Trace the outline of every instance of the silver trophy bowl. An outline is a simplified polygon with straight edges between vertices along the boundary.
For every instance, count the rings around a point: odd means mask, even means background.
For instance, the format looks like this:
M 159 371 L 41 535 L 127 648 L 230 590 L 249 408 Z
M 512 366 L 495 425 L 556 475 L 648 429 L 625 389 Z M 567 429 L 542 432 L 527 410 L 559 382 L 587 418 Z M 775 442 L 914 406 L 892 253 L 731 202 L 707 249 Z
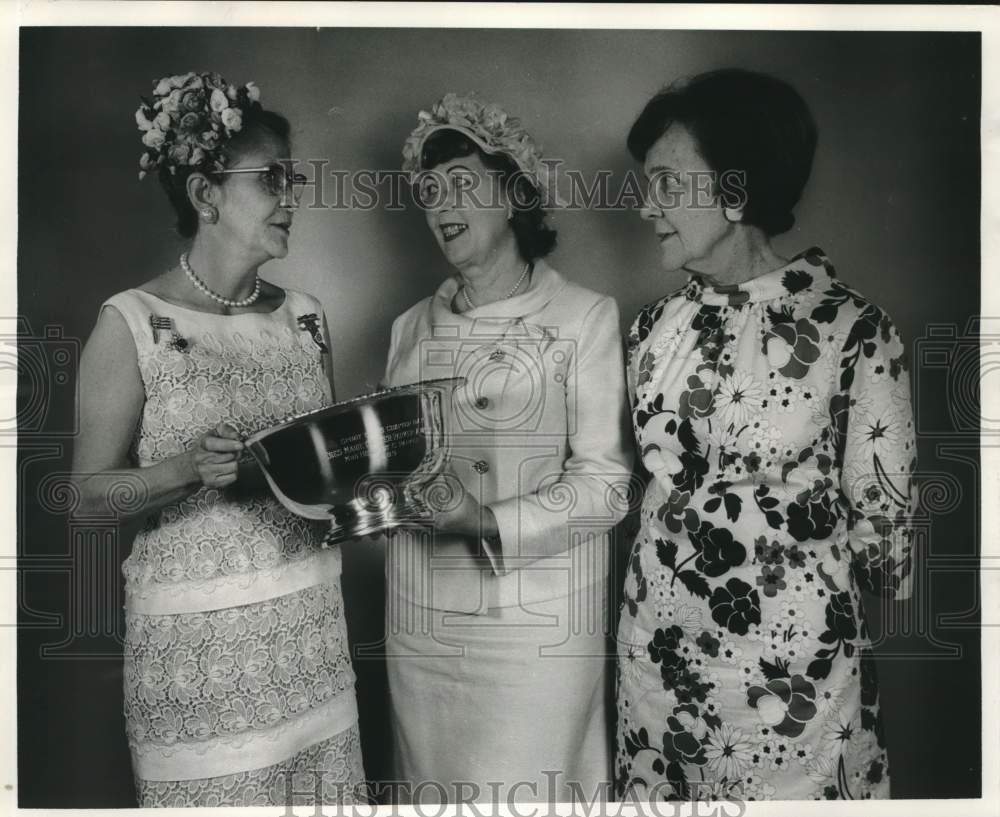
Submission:
M 424 381 L 355 398 L 294 417 L 253 435 L 245 441 L 277 499 L 292 512 L 308 519 L 329 520 L 331 527 L 325 543 L 333 544 L 404 524 L 429 524 L 432 515 L 420 497 L 421 489 L 443 471 L 449 455 L 444 408 L 454 389 L 464 383 L 464 377 Z

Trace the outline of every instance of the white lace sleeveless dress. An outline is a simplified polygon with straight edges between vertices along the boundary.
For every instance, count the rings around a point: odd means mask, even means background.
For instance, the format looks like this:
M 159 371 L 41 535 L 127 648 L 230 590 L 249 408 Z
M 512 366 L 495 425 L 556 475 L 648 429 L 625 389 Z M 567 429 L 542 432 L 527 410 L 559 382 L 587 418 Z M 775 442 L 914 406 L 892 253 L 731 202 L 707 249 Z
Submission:
M 232 490 L 201 489 L 150 517 L 122 567 L 126 582 L 125 715 L 139 802 L 143 806 L 241 806 L 361 801 L 364 787 L 354 686 L 340 586 L 340 549 L 321 549 L 325 525 L 302 519 L 285 510 L 266 489 L 241 498 Z M 291 415 L 320 407 L 332 397 L 323 367 L 323 351 L 308 328 L 300 328 L 300 316 L 323 313 L 315 298 L 289 289 L 282 307 L 268 314 L 213 315 L 177 306 L 139 290 L 127 290 L 106 301 L 125 317 L 134 338 L 147 399 L 132 444 L 133 464 L 143 468 L 188 449 L 205 432 L 225 420 L 245 436 Z

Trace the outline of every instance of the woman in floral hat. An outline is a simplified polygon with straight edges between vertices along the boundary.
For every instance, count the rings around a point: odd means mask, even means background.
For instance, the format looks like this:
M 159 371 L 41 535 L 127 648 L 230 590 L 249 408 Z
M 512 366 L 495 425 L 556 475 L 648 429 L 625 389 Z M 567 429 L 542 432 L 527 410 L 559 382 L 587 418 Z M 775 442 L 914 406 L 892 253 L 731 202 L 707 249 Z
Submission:
M 537 145 L 515 119 L 496 106 L 451 94 L 423 113 L 404 147 L 404 169 L 412 173 L 430 232 L 453 271 L 433 294 L 404 312 L 393 325 L 385 379 L 390 386 L 441 377 L 465 377 L 451 404 L 451 472 L 425 494 L 436 513 L 433 536 L 395 533 L 388 548 L 386 643 L 398 780 L 410 785 L 399 794 L 414 801 L 543 801 L 570 798 L 573 787 L 593 798 L 595 787 L 610 784 L 608 629 L 609 530 L 625 515 L 631 462 L 618 308 L 613 299 L 571 283 L 543 260 L 556 243 L 542 206 L 552 197 Z
M 81 431 L 73 462 L 84 508 L 146 519 L 122 568 L 126 579 L 125 716 L 139 801 L 142 806 L 242 806 L 286 804 L 293 789 L 301 799 L 351 803 L 364 795 L 356 704 L 339 581 L 340 552 L 320 549 L 324 526 L 295 517 L 277 503 L 242 457 L 241 437 L 332 401 L 329 343 L 320 303 L 310 295 L 275 286 L 258 277 L 260 265 L 286 255 L 296 201 L 290 164 L 289 122 L 260 106 L 257 86 L 234 87 L 215 74 L 189 74 L 162 79 L 135 115 L 144 146 L 139 177 L 156 172 L 176 212 L 178 232 L 191 243 L 175 267 L 106 301 L 82 356 L 79 382 Z M 133 491 L 125 509 L 119 499 L 123 484 Z
M 649 179 L 648 200 L 640 213 L 655 232 L 665 270 L 687 272 L 687 284 L 640 311 L 629 335 L 629 387 L 637 446 L 650 478 L 641 514 L 642 528 L 630 558 L 619 635 L 617 784 L 643 799 L 880 799 L 890 795 L 886 747 L 861 589 L 900 600 L 909 596 L 913 569 L 910 527 L 915 446 L 904 345 L 888 315 L 835 277 L 832 264 L 818 248 L 785 259 L 770 242 L 793 225 L 792 213 L 810 173 L 816 142 L 816 125 L 797 91 L 774 77 L 723 69 L 668 88 L 649 102 L 631 129 L 627 145 Z

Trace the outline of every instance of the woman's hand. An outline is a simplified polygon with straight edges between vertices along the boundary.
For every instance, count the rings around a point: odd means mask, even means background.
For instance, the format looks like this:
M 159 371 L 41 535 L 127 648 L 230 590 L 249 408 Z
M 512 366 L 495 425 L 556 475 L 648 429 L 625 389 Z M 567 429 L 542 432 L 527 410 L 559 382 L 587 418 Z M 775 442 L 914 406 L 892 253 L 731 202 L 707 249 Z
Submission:
M 239 453 L 245 448 L 235 428 L 223 422 L 202 436 L 193 448 L 184 455 L 189 458 L 190 467 L 197 481 L 206 487 L 223 488 L 235 482 L 237 478 Z
M 478 539 L 498 536 L 498 529 L 496 519 L 491 509 L 482 505 L 471 495 L 450 468 L 446 468 L 441 474 L 425 486 L 422 492 L 425 504 L 429 507 L 433 515 L 435 529 L 438 533 L 463 535 Z

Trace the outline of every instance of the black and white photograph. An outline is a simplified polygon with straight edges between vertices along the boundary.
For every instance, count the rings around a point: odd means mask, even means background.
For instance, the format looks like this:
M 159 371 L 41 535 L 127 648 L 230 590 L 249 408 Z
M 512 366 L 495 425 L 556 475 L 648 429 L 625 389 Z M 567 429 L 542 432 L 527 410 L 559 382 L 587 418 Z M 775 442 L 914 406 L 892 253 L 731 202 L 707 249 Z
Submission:
M 560 802 L 585 815 L 833 813 L 866 799 L 865 813 L 992 814 L 997 805 L 995 506 L 1000 299 L 989 269 L 997 253 L 996 171 L 998 15 L 995 8 L 389 3 L 18 3 L 8 22 L 10 202 L 3 342 L 5 493 L 5 811 L 164 808 L 271 814 L 481 814 L 480 808 L 549 817 Z

